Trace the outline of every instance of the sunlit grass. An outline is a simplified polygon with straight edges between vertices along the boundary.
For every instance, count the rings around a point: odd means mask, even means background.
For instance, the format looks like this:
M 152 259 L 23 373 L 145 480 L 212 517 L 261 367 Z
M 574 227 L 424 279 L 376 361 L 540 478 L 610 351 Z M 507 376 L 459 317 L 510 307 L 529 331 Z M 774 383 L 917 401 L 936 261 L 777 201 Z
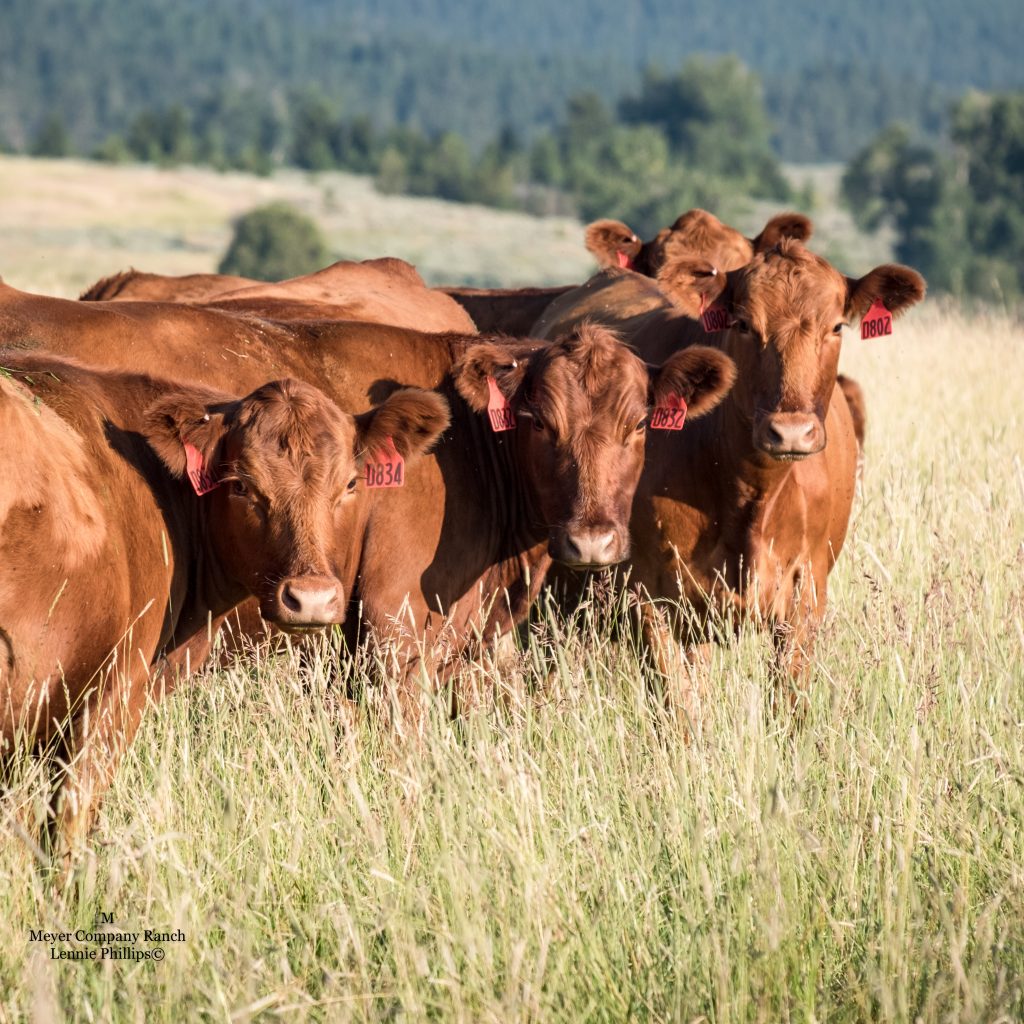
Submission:
M 326 639 L 311 656 L 283 650 L 200 676 L 148 716 L 106 802 L 88 861 L 71 892 L 60 894 L 17 838 L 0 839 L 0 1019 L 147 1020 L 294 1020 L 1009 1021 L 1024 1018 L 1024 479 L 1020 383 L 1024 378 L 1023 332 L 1000 316 L 971 319 L 936 304 L 881 341 L 845 343 L 844 368 L 866 387 L 869 421 L 866 473 L 853 530 L 834 575 L 807 717 L 799 731 L 765 713 L 767 644 L 751 632 L 712 656 L 694 742 L 647 690 L 634 655 L 582 623 L 544 616 L 519 654 L 477 674 L 482 701 L 454 725 L 437 699 L 422 743 L 394 744 L 373 680 L 359 704 L 347 701 L 344 686 L 360 676 Z M 112 912 L 119 927 L 185 931 L 162 963 L 58 963 L 28 932 L 91 926 L 100 911 Z M 8 802 L 42 799 L 32 764 L 22 760 Z

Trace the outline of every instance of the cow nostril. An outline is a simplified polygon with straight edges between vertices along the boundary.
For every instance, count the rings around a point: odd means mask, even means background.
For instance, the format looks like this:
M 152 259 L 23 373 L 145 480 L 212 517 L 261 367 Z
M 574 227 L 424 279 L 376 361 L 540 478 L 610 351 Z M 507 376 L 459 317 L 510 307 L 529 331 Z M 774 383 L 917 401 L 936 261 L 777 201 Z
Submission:
M 290 584 L 286 584 L 282 589 L 281 598 L 281 602 L 288 611 L 297 613 L 302 611 L 302 602 L 299 596 L 295 594 Z

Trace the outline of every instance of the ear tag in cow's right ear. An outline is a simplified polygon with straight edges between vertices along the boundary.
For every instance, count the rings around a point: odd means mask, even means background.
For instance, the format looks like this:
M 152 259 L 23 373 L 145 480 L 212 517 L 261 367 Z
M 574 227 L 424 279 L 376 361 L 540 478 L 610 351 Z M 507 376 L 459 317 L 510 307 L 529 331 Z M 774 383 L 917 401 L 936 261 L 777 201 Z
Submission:
M 383 448 L 378 452 L 373 460 L 368 460 L 365 467 L 366 471 L 365 480 L 367 488 L 389 488 L 400 487 L 404 485 L 404 459 L 397 450 L 392 437 L 387 435 Z
M 625 269 L 632 269 L 632 260 L 628 254 L 622 251 L 617 251 L 617 259 L 619 267 Z
M 655 407 L 650 418 L 650 428 L 656 430 L 664 430 L 677 431 L 683 429 L 687 410 L 687 403 L 682 397 L 674 393 L 670 393 L 659 406 Z
M 493 432 L 501 432 L 516 429 L 516 419 L 509 401 L 501 391 L 494 377 L 488 376 L 487 381 L 489 390 L 488 413 Z
M 194 446 L 186 441 L 184 445 L 186 460 L 186 473 L 197 496 L 201 496 L 219 487 L 221 483 L 204 467 L 202 453 Z
M 893 334 L 892 315 L 880 298 L 875 300 L 861 321 L 861 339 L 873 339 Z
M 732 321 L 727 310 L 714 302 L 710 307 L 706 307 L 706 296 L 702 292 L 700 307 L 700 319 L 706 333 L 712 333 L 726 329 L 732 325 Z

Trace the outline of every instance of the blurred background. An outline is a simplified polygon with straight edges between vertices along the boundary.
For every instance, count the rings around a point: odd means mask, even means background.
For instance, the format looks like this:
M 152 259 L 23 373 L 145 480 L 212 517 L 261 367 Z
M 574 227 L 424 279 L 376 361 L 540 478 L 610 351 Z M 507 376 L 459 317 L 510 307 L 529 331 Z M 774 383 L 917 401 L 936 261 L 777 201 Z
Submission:
M 214 270 L 222 264 L 240 216 L 261 207 L 259 229 L 283 240 L 263 276 L 305 272 L 334 258 L 407 257 L 432 281 L 490 286 L 574 282 L 592 268 L 581 242 L 580 221 L 617 216 L 646 238 L 690 207 L 702 206 L 752 234 L 775 209 L 792 207 L 815 217 L 815 247 L 852 274 L 890 256 L 918 267 L 936 290 L 1016 306 L 1024 285 L 1024 23 L 1016 0 L 841 3 L 837 0 L 731 0 L 522 1 L 516 5 L 460 0 L 296 0 L 287 4 L 265 0 L 118 0 L 2 0 L 0 44 L 0 275 L 19 287 L 72 295 L 99 277 L 128 267 L 171 273 Z

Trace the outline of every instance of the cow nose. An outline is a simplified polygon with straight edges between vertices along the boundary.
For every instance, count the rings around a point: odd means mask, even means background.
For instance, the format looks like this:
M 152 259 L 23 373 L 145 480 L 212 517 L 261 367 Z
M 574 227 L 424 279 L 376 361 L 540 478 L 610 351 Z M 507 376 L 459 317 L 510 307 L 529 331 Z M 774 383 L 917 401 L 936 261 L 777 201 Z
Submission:
M 756 441 L 759 448 L 766 453 L 778 458 L 801 458 L 819 451 L 824 447 L 824 427 L 817 416 L 800 413 L 777 413 L 765 417 L 757 434 Z
M 285 579 L 278 586 L 276 593 L 276 623 L 284 628 L 317 628 L 339 622 L 342 605 L 339 585 L 328 577 L 304 576 Z
M 610 565 L 622 560 L 624 554 L 619 552 L 618 538 L 615 529 L 597 529 L 566 532 L 561 552 L 557 554 L 558 560 L 570 565 L 583 566 Z

